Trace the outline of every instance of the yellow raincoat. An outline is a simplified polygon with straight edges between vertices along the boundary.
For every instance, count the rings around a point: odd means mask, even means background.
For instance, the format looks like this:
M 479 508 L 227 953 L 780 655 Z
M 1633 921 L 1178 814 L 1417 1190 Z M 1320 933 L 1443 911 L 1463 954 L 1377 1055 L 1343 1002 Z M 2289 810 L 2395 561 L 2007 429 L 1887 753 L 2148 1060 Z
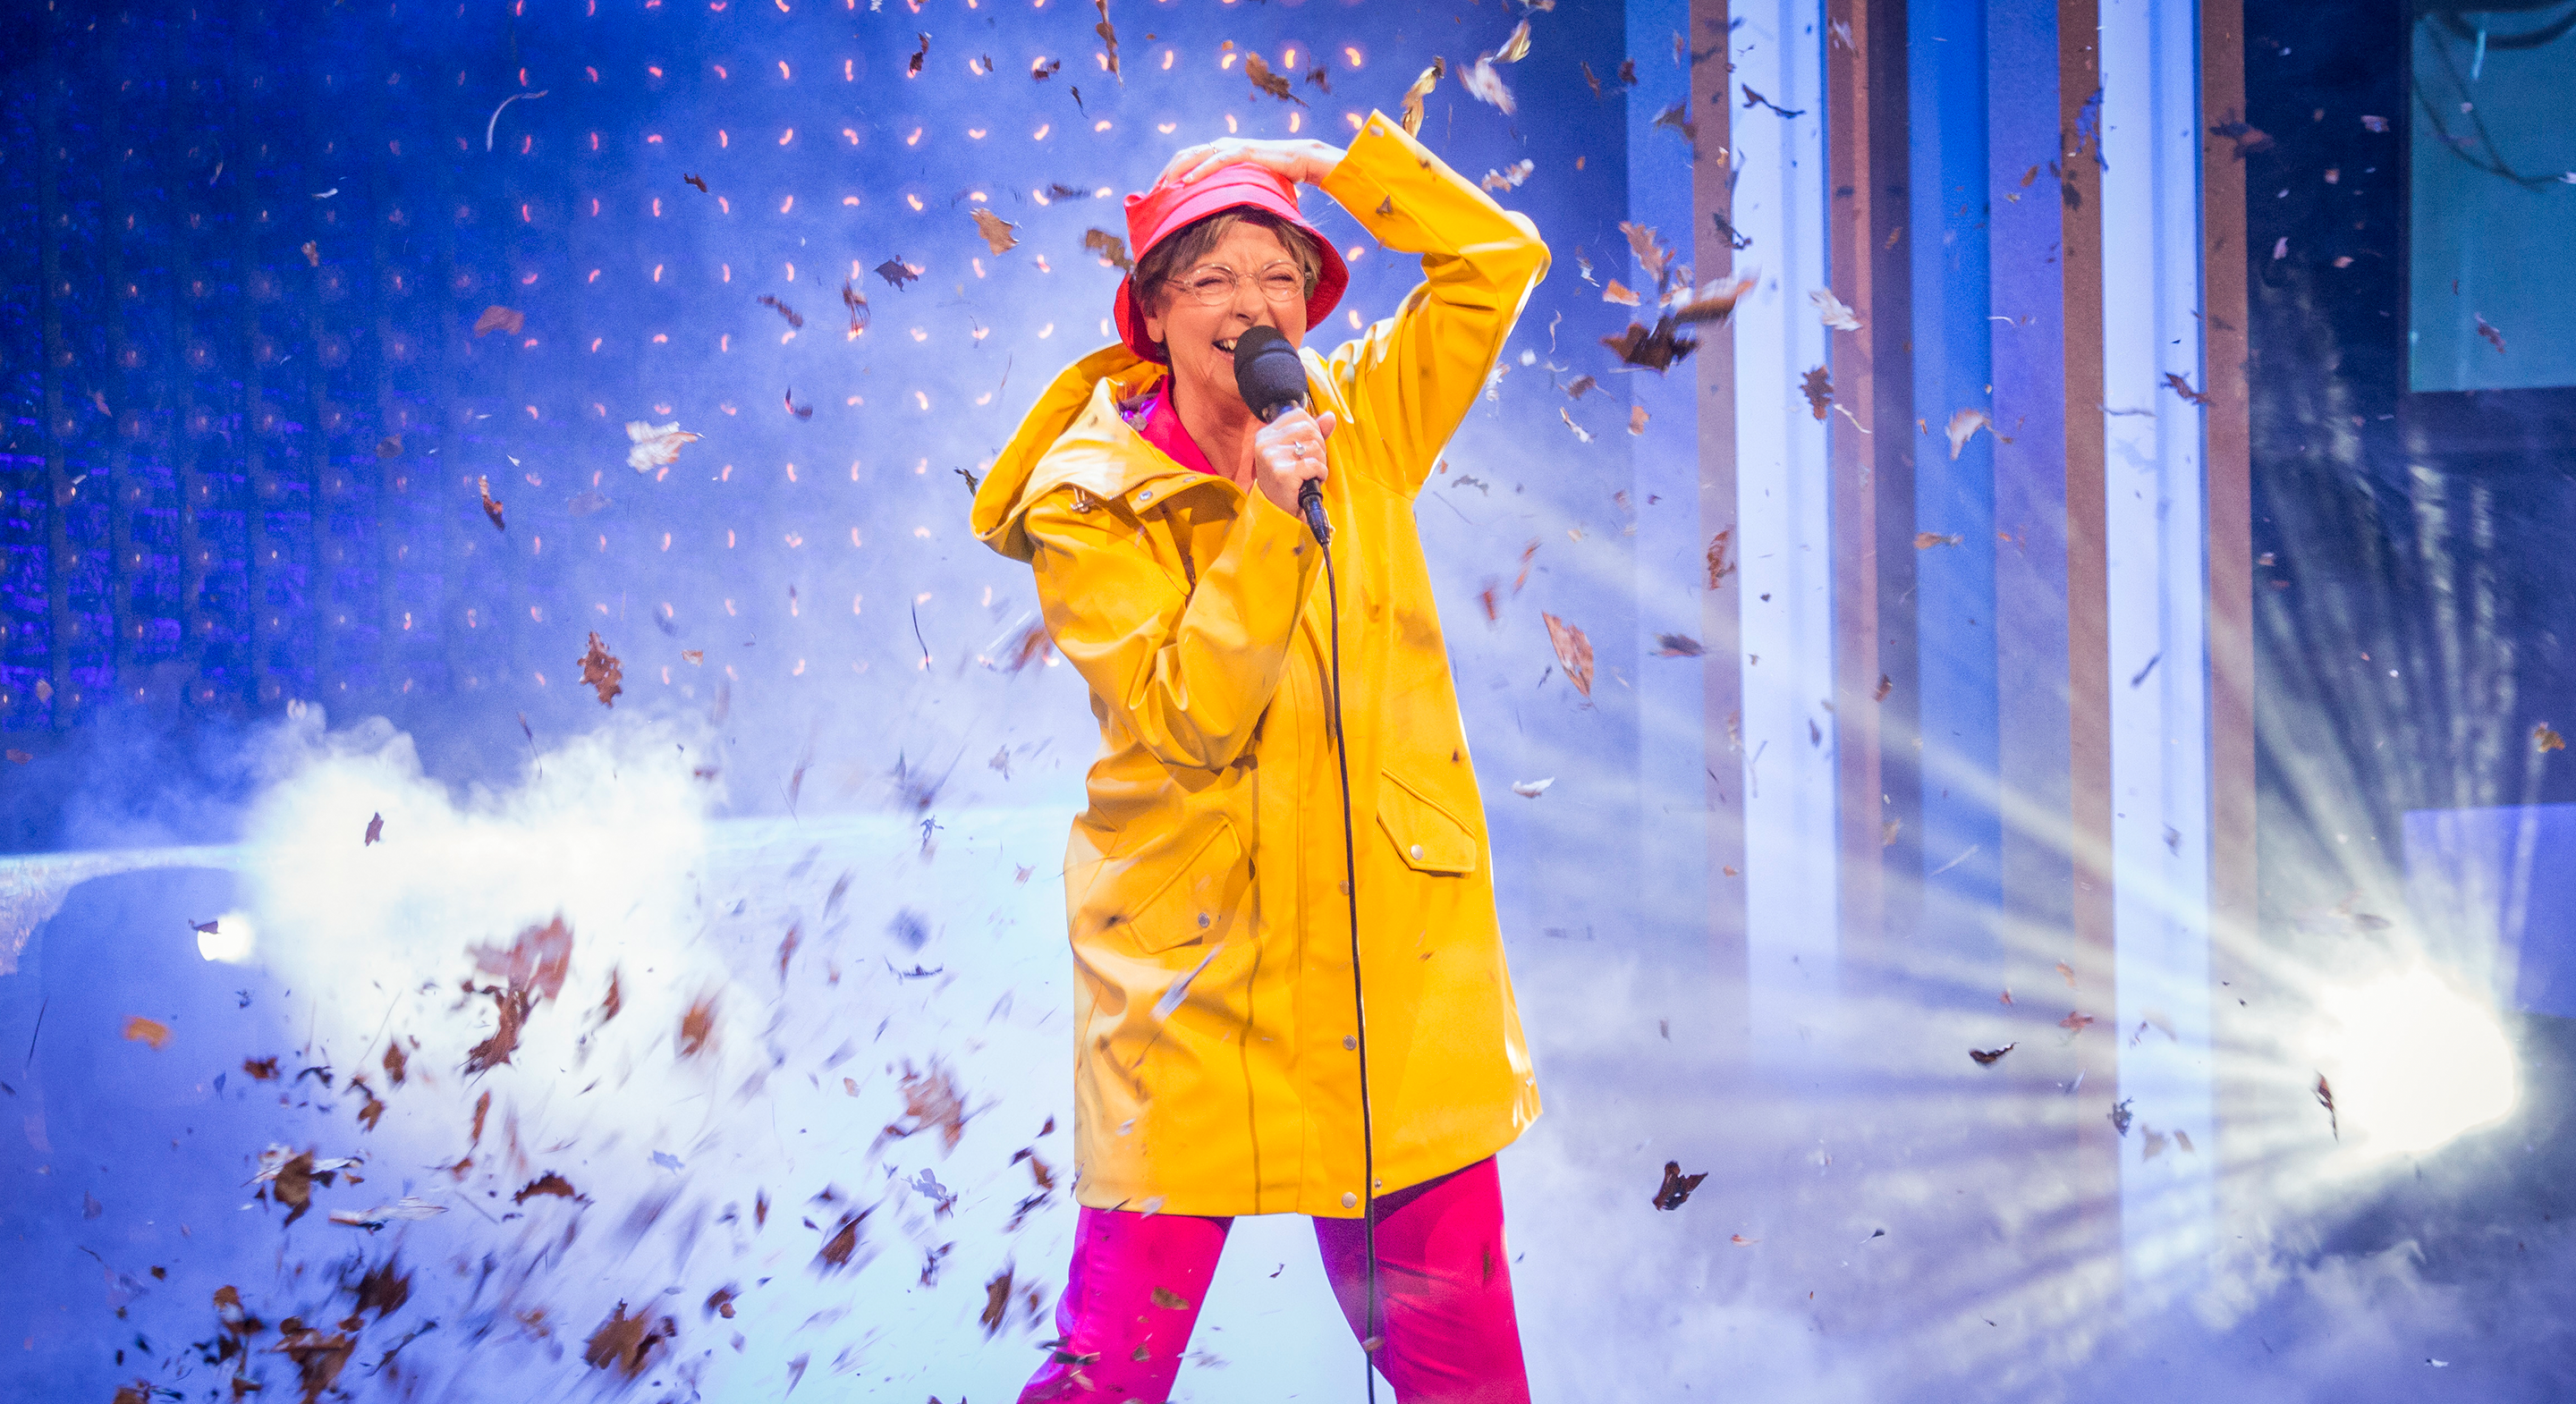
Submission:
M 1030 411 L 975 497 L 972 526 L 990 547 L 1033 566 L 1049 634 L 1087 682 L 1104 740 L 1066 854 L 1067 910 L 1077 968 L 1076 1197 L 1082 1205 L 1200 1215 L 1360 1213 L 1362 1142 L 1341 802 L 1330 740 L 1327 603 L 1321 552 L 1300 520 L 1224 478 L 1188 470 L 1142 439 L 1118 412 L 1167 373 L 1116 345 L 1063 371 Z M 1484 1159 L 1515 1139 L 1541 1109 L 1499 940 L 1486 825 L 1411 507 L 1494 363 L 1549 254 L 1526 217 L 1508 213 L 1376 112 L 1323 188 L 1391 251 L 1422 254 L 1425 277 L 1396 314 L 1324 357 L 1305 351 L 1313 410 L 1337 415 L 1324 491 L 1334 535 L 1377 1176 L 1384 1193 Z

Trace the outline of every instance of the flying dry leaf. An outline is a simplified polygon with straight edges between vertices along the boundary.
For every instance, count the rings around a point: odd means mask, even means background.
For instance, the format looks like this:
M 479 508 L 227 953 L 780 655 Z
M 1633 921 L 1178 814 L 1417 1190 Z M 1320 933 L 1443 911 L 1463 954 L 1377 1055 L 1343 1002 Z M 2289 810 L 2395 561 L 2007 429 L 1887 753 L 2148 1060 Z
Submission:
M 1584 394 L 1598 387 L 1596 378 L 1588 374 L 1579 377 L 1562 387 L 1569 397 L 1579 401 Z
M 1555 777 L 1547 777 L 1535 781 L 1513 782 L 1511 786 L 1514 793 L 1522 797 L 1534 799 L 1544 794 L 1555 782 Z
M 494 1067 L 509 1063 L 516 1050 L 525 1020 L 535 1001 L 534 990 L 504 990 L 497 987 L 485 987 L 481 992 L 492 996 L 496 1006 L 497 1024 L 494 1033 L 470 1049 L 463 1071 L 467 1076 L 476 1076 Z
M 622 692 L 622 670 L 620 661 L 606 650 L 598 634 L 590 632 L 585 654 L 577 661 L 582 683 L 595 689 L 599 701 L 604 707 L 613 705 L 613 698 Z
M 921 72 L 925 62 L 931 36 L 925 32 L 918 32 L 917 36 L 918 40 L 918 48 L 907 60 L 907 77 L 917 77 Z
M 2478 334 L 2491 343 L 2500 355 L 2506 351 L 2506 343 L 2503 334 L 2479 314 L 2472 313 Z
M 287 1355 L 297 1368 L 299 1375 L 298 1383 L 308 1404 L 317 1400 L 332 1387 L 355 1348 L 355 1338 L 345 1334 L 329 1334 L 304 1326 L 300 1318 L 290 1317 L 280 1323 L 281 1340 L 271 1352 Z
M 1655 656 L 1672 657 L 1699 657 L 1705 655 L 1705 647 L 1697 640 L 1686 634 L 1658 634 L 1658 648 Z
M 2111 1122 L 2120 1136 L 2125 1137 L 2133 1118 L 2131 1107 L 2134 1099 L 2124 1099 L 2113 1106 L 2107 1115 L 2107 1119 Z
M 848 312 L 850 321 L 850 332 L 854 334 L 864 331 L 870 323 L 871 317 L 867 300 L 851 280 L 845 280 L 841 298 Z
M 1632 252 L 1647 277 L 1655 279 L 1660 286 L 1666 275 L 1671 250 L 1660 242 L 1655 228 L 1624 221 L 1619 226 L 1626 237 Z
M 371 846 L 381 841 L 383 826 L 383 820 L 380 813 L 374 813 L 365 829 L 362 846 Z
M 1835 396 L 1829 370 L 1820 364 L 1802 375 L 1801 388 L 1815 418 L 1820 421 L 1826 419 Z
M 702 177 L 694 174 L 683 174 L 684 182 L 696 188 L 702 193 L 709 193 L 708 186 Z
M 1950 457 L 1953 462 L 1958 459 L 1968 440 L 1981 428 L 1991 434 L 1995 431 L 1992 420 L 1986 411 L 1973 408 L 1964 408 L 1955 412 L 1949 421 L 1946 432 L 1950 447 Z
M 901 1086 L 907 1114 L 914 1124 L 900 1133 L 906 1135 L 936 1127 L 942 1132 L 943 1154 L 954 1150 L 962 1137 L 965 1114 L 964 1102 L 949 1071 L 934 1057 L 926 1073 L 916 1073 L 907 1059 Z
M 1959 533 L 1944 534 L 1931 532 L 1919 532 L 1914 539 L 1914 545 L 1917 550 L 1926 550 L 1936 546 L 1949 545 L 1954 546 L 1962 544 L 1964 537 Z
M 1687 357 L 1698 345 L 1696 338 L 1676 334 L 1674 317 L 1661 316 L 1652 331 L 1633 321 L 1621 335 L 1601 338 L 1601 343 L 1618 354 L 1624 363 L 1663 372 L 1675 361 Z
M 1973 1061 L 1982 1066 L 1992 1065 L 2018 1046 L 2016 1041 L 1991 1050 L 1969 1049 L 1969 1055 Z
M 2312 1093 L 2322 1108 L 2328 1111 L 2331 1131 L 2335 1140 L 2339 1141 L 2339 1122 L 2334 1097 L 2329 1082 L 2323 1074 L 2318 1074 Z
M 645 421 L 629 421 L 625 427 L 631 443 L 627 459 L 629 466 L 640 472 L 674 463 L 683 444 L 699 441 L 702 435 L 682 430 L 676 422 L 656 427 Z
M 1151 1289 L 1150 1298 L 1156 1308 L 1168 1310 L 1187 1310 L 1190 1305 L 1188 1300 L 1165 1288 L 1158 1286 Z
M 1514 92 L 1502 80 L 1492 61 L 1492 55 L 1485 55 L 1460 71 L 1458 80 L 1471 96 L 1496 107 L 1508 116 L 1516 111 Z
M 550 1002 L 558 997 L 567 976 L 574 935 L 560 911 L 547 924 L 524 927 L 507 948 L 476 946 L 472 951 L 477 972 L 503 978 L 511 990 L 529 992 L 534 998 Z
M 523 1204 L 533 1197 L 549 1196 L 569 1199 L 578 1199 L 579 1195 L 570 1182 L 558 1173 L 549 1170 L 528 1183 L 513 1195 L 513 1204 Z
M 980 206 L 972 209 L 971 214 L 979 232 L 995 255 L 1006 253 L 1017 245 L 1013 224 L 989 209 Z
M 2055 965 L 2055 969 L 2062 977 L 2071 989 L 2076 988 L 2076 976 L 2070 964 L 2061 961 Z
M 475 336 L 481 336 L 497 330 L 515 335 L 524 330 L 524 313 L 503 306 L 490 305 L 480 314 L 473 328 Z
M 1649 420 L 1649 413 L 1642 405 L 1632 405 L 1629 417 L 1628 431 L 1633 436 L 1641 435 Z
M 1856 332 L 1863 328 L 1853 309 L 1827 289 L 1814 289 L 1809 294 L 1809 299 L 1816 308 L 1822 325 L 1829 329 Z
M 919 278 L 920 274 L 912 269 L 899 255 L 877 265 L 871 270 L 898 289 Z
M 1013 1270 L 1007 1266 L 986 1283 L 987 1301 L 979 1316 L 987 1339 L 992 1338 L 1000 1329 L 1007 1314 L 1011 1295 Z
M 1662 1183 L 1653 1196 L 1652 1203 L 1657 1210 L 1668 1211 L 1677 1210 L 1707 1177 L 1707 1172 L 1693 1175 L 1684 1175 L 1677 1161 L 1668 1161 L 1664 1167 Z
M 704 1310 L 711 1316 L 721 1316 L 727 1319 L 735 1319 L 736 1313 L 734 1305 L 738 1292 L 734 1285 L 729 1284 L 712 1291 L 704 1303 Z
M 1245 74 L 1257 91 L 1303 106 L 1307 105 L 1302 98 L 1295 95 L 1288 78 L 1273 71 L 1259 53 L 1246 53 L 1244 63 Z
M 1132 272 L 1134 265 L 1126 250 L 1123 239 L 1105 230 L 1092 228 L 1086 230 L 1082 241 L 1084 249 L 1097 253 L 1107 264 L 1124 272 Z
M 620 1300 L 609 1317 L 586 1339 L 583 1359 L 594 1369 L 616 1369 L 630 1380 L 641 1376 L 653 1358 L 654 1350 L 666 1336 L 677 1337 L 676 1322 L 667 1317 L 657 1326 L 643 1313 L 628 1317 L 624 1300 Z
M 497 530 L 506 531 L 504 504 L 490 494 L 488 476 L 478 476 L 478 489 L 482 508 Z
M 1588 699 L 1593 678 L 1593 652 L 1588 638 L 1581 629 L 1567 624 L 1552 613 L 1543 612 L 1542 616 L 1557 658 L 1564 673 L 1582 695 Z
M 1406 134 L 1418 137 L 1424 116 L 1424 101 L 1445 74 L 1445 61 L 1436 55 L 1432 62 L 1415 81 L 1402 97 L 1400 104 L 1400 120 Z
M 1672 308 L 1670 315 L 1674 321 L 1685 324 L 1724 321 L 1743 296 L 1752 290 L 1757 280 L 1752 277 L 1744 277 L 1730 285 L 1722 283 L 1712 285 L 1711 289 L 1694 298 L 1682 302 Z
M 804 317 L 793 308 L 773 295 L 763 294 L 755 299 L 757 303 L 771 308 L 779 313 L 789 324 L 792 328 L 801 329 L 804 324 Z
M 1114 27 L 1108 17 L 1107 0 L 1095 0 L 1100 18 L 1093 30 L 1105 42 L 1107 71 L 1123 83 L 1120 66 L 1118 41 Z
M 318 243 L 314 241 L 307 241 L 301 247 L 300 251 L 307 259 L 310 266 L 318 269 L 321 260 Z
M 242 1064 L 242 1070 L 255 1081 L 274 1081 L 278 1075 L 278 1058 L 273 1056 L 265 1059 L 245 1059 Z
M 404 452 L 404 443 L 399 435 L 383 437 L 375 447 L 376 456 L 381 460 L 391 460 L 400 458 Z
M 328 1215 L 329 1222 L 345 1226 L 365 1228 L 371 1231 L 382 1229 L 392 1222 L 426 1220 L 447 1212 L 447 1208 L 413 1197 L 406 1197 L 393 1203 L 364 1210 L 336 1210 Z
M 408 1057 L 397 1038 L 388 1042 L 381 1059 L 381 1065 L 391 1083 L 399 1087 L 406 1081 Z
M 1013 642 L 999 666 L 1015 675 L 1030 666 L 1044 662 L 1052 653 L 1052 640 L 1041 622 L 1028 626 Z
M 376 1310 L 380 1321 L 406 1303 L 410 1297 L 411 1283 L 410 1275 L 402 1271 L 397 1257 L 389 1256 L 385 1261 L 370 1268 L 362 1277 L 356 1293 L 356 1311 Z
M 2565 741 L 2561 734 L 2545 722 L 2536 726 L 2532 734 L 2537 752 L 2544 753 L 2565 749 Z
M 1641 306 L 1641 299 L 1638 294 L 1624 286 L 1615 278 L 1608 281 L 1602 293 L 1602 301 L 1632 307 Z
M 1479 182 L 1479 187 L 1489 192 L 1516 188 L 1524 183 L 1534 170 L 1534 160 L 1526 159 L 1507 165 L 1498 170 L 1490 169 Z
M 2097 1017 L 2078 1011 L 2070 1011 L 2069 1015 L 2057 1022 L 2058 1026 L 2073 1032 L 2080 1032 L 2095 1022 Z
M 693 1002 L 683 1014 L 680 1026 L 678 1048 L 680 1057 L 693 1057 L 705 1051 L 715 1032 L 716 996 L 706 995 Z
M 1721 587 L 1723 579 L 1734 572 L 1735 566 L 1728 558 L 1731 532 L 1731 528 L 1721 530 L 1713 536 L 1705 554 L 1705 563 L 1709 589 L 1713 590 Z
M 1503 62 L 1517 62 L 1525 58 L 1531 50 L 1530 20 L 1523 18 L 1509 35 L 1501 48 L 1486 57 Z
M 123 1035 L 126 1040 L 144 1042 L 157 1051 L 170 1040 L 171 1032 L 166 1024 L 141 1016 L 130 1016 L 123 1028 Z
M 2195 405 L 2207 405 L 2212 402 L 2207 394 L 2196 390 L 2178 373 L 2168 372 L 2165 376 L 2166 384 L 2188 402 Z
M 1593 439 L 1591 433 L 1572 420 L 1569 412 L 1560 407 L 1560 418 L 1582 443 L 1590 443 Z

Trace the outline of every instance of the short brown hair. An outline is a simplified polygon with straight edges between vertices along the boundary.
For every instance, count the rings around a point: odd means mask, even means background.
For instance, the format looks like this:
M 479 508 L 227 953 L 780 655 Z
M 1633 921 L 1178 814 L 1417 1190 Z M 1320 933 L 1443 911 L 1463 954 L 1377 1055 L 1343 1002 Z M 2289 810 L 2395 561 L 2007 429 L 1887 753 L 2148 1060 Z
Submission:
M 1320 279 L 1323 260 L 1311 234 L 1277 216 L 1258 208 L 1234 207 L 1196 220 L 1157 243 L 1138 261 L 1134 272 L 1136 304 L 1142 312 L 1158 312 L 1166 284 L 1207 257 L 1236 223 L 1249 223 L 1271 231 L 1300 268 L 1307 296 L 1311 300 Z

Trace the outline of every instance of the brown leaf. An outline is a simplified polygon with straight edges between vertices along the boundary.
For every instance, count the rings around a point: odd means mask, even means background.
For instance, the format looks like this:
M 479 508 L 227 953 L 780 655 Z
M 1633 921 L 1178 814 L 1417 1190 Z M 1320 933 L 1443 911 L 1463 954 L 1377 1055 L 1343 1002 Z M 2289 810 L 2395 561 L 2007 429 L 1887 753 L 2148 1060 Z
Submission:
M 677 1337 L 676 1321 L 666 1317 L 657 1328 L 646 1315 L 626 1316 L 626 1302 L 619 1300 L 611 1315 L 586 1339 L 583 1359 L 594 1369 L 616 1368 L 629 1379 L 639 1377 L 650 1362 L 655 1348 L 664 1337 Z
M 1107 0 L 1095 0 L 1101 20 L 1094 27 L 1094 32 L 1106 43 L 1106 59 L 1107 71 L 1123 83 L 1118 52 L 1119 47 L 1115 29 L 1108 17 Z
M 1810 406 L 1814 418 L 1821 421 L 1827 418 L 1834 396 L 1834 391 L 1829 370 L 1821 365 L 1812 368 L 1801 377 L 1801 389 Z
M 479 1145 L 480 1138 L 483 1133 L 493 1095 L 487 1090 L 479 1096 L 472 1115 L 469 1145 Z
M 734 1303 L 739 1293 L 729 1284 L 710 1293 L 703 1306 L 707 1313 L 729 1319 L 736 1317 Z
M 525 927 L 505 950 L 481 945 L 472 950 L 477 972 L 503 978 L 512 990 L 531 992 L 538 998 L 550 1002 L 559 996 L 567 975 L 574 936 L 559 911 L 547 925 Z
M 547 1196 L 575 1199 L 580 1197 L 572 1185 L 558 1173 L 549 1171 L 531 1181 L 513 1195 L 513 1204 L 523 1204 L 532 1197 Z
M 1424 101 L 1446 74 L 1445 59 L 1435 56 L 1430 66 L 1425 69 L 1403 96 L 1400 103 L 1400 120 L 1407 135 L 1418 137 L 1424 117 Z
M 1008 1266 L 986 1283 L 987 1302 L 979 1315 L 987 1339 L 991 1339 L 1000 1329 L 1008 1312 L 1012 1288 L 1013 1270 Z
M 141 1016 L 130 1016 L 123 1028 L 123 1035 L 126 1040 L 144 1042 L 156 1050 L 164 1046 L 170 1039 L 172 1033 L 166 1024 Z
M 917 51 L 910 56 L 907 63 L 907 77 L 917 77 L 922 72 L 931 36 L 926 32 L 919 32 L 917 36 L 919 44 Z
M 256 1081 L 274 1081 L 279 1074 L 279 1059 L 273 1056 L 265 1059 L 244 1059 L 241 1070 Z
M 1697 346 L 1697 338 L 1676 334 L 1673 316 L 1660 316 L 1652 331 L 1632 321 L 1621 335 L 1600 338 L 1602 344 L 1617 353 L 1624 363 L 1663 372 L 1675 361 L 1687 357 Z
M 681 1021 L 679 1039 L 679 1054 L 684 1058 L 696 1056 L 705 1050 L 713 1038 L 715 1031 L 716 997 L 708 994 L 693 1002 L 685 1012 Z
M 2205 393 L 2194 390 L 2187 380 L 2179 373 L 2169 372 L 2165 376 L 2166 384 L 2188 402 L 2195 405 L 2207 405 L 2211 403 L 2210 397 Z
M 290 1317 L 280 1323 L 281 1343 L 271 1351 L 288 1355 L 298 1369 L 304 1404 L 313 1404 L 333 1385 L 354 1349 L 355 1343 L 351 1336 L 340 1334 L 327 1335 L 305 1327 L 300 1318 Z
M 523 331 L 525 317 L 523 313 L 503 306 L 490 305 L 482 312 L 474 325 L 474 334 L 478 337 L 497 330 L 516 335 Z
M 477 484 L 482 508 L 497 530 L 507 531 L 503 502 L 494 498 L 489 491 L 488 476 L 478 476 Z
M 1661 284 L 1665 277 L 1671 250 L 1660 242 L 1654 227 L 1623 221 L 1618 225 L 1626 237 L 1632 252 L 1646 276 Z
M 510 1062 L 519 1042 L 524 1022 L 535 1001 L 535 991 L 523 989 L 503 990 L 496 987 L 485 987 L 481 992 L 491 996 L 496 1004 L 497 1026 L 491 1035 L 471 1048 L 463 1070 L 467 1076 L 477 1076 L 493 1068 Z
M 870 1211 L 863 1210 L 844 1214 L 815 1259 L 817 1268 L 826 1274 L 849 1265 L 860 1240 L 863 1222 Z
M 1015 225 L 1004 219 L 988 208 L 977 207 L 970 211 L 979 233 L 986 241 L 992 253 L 1000 255 L 1016 247 Z
M 620 661 L 606 650 L 599 634 L 590 632 L 585 654 L 577 661 L 582 683 L 595 689 L 599 701 L 604 707 L 613 705 L 613 698 L 622 693 L 622 667 Z
M 401 458 L 405 450 L 403 441 L 399 435 L 383 437 L 375 447 L 376 456 L 381 460 L 389 460 Z
M 936 1126 L 941 1131 L 945 1152 L 954 1150 L 962 1137 L 965 1114 L 964 1103 L 951 1074 L 938 1059 L 933 1058 L 927 1072 L 916 1073 L 907 1058 L 901 1087 L 908 1116 L 914 1124 L 898 1133 L 907 1136 Z
M 1914 545 L 1917 550 L 1925 550 L 1944 545 L 1956 546 L 1962 544 L 1964 537 L 1959 533 L 1942 534 L 1927 531 L 1918 533 L 1914 539 Z
M 1123 272 L 1132 272 L 1134 265 L 1120 237 L 1102 229 L 1092 228 L 1086 230 L 1082 242 L 1085 249 L 1099 254 L 1107 263 Z
M 310 1210 L 312 1183 L 316 1177 L 314 1154 L 308 1150 L 286 1160 L 272 1180 L 269 1193 L 276 1202 L 287 1205 L 291 1211 L 284 1222 L 289 1227 Z M 326 1186 L 330 1180 L 326 1173 L 322 1178 Z
M 1588 638 L 1581 629 L 1567 624 L 1552 613 L 1541 612 L 1561 669 L 1582 695 L 1588 699 L 1593 678 L 1593 653 Z
M 356 1117 L 367 1131 L 375 1130 L 388 1105 L 375 1094 L 362 1077 L 353 1077 L 350 1081 L 350 1087 L 361 1094 L 365 1101 Z
M 2536 726 L 2532 734 L 2537 752 L 2544 753 L 2565 749 L 2565 741 L 2562 735 L 2545 722 Z
M 1151 1289 L 1150 1297 L 1155 1307 L 1167 1310 L 1187 1310 L 1190 1305 L 1188 1300 L 1162 1287 L 1158 1286 Z
M 1731 528 L 1721 530 L 1713 536 L 1705 554 L 1705 561 L 1709 589 L 1714 590 L 1721 587 L 1723 579 L 1735 570 L 1734 564 L 1727 559 L 1731 532 Z
M 2479 314 L 2473 313 L 2478 334 L 2490 342 L 2501 355 L 2507 350 L 2504 335 Z
M 1040 623 L 1031 625 L 1016 638 L 1006 657 L 999 666 L 1015 675 L 1030 666 L 1044 662 L 1052 654 L 1053 648 L 1051 639 L 1044 625 Z
M 602 1025 L 616 1017 L 622 1008 L 619 978 L 619 970 L 612 968 L 607 990 L 599 1011 L 599 1020 Z
M 793 308 L 773 295 L 763 294 L 756 298 L 757 303 L 771 308 L 779 313 L 793 329 L 801 330 L 804 324 L 804 317 Z
M 1624 286 L 1615 278 L 1611 278 L 1602 291 L 1601 298 L 1605 302 L 1631 307 L 1640 306 L 1642 300 L 1638 294 Z
M 356 1311 L 375 1310 L 380 1321 L 407 1302 L 410 1294 L 410 1276 L 401 1270 L 397 1257 L 389 1256 L 385 1261 L 368 1270 L 362 1277 L 356 1292 Z
M 1659 647 L 1655 656 L 1674 657 L 1704 657 L 1706 650 L 1701 643 L 1689 636 L 1681 634 L 1658 634 Z
M 374 813 L 366 827 L 361 847 L 372 846 L 382 840 L 383 820 L 380 813 Z
M 917 280 L 921 275 L 914 271 L 899 255 L 883 262 L 871 270 L 900 290 L 910 282 Z
M 1946 433 L 1951 450 L 1950 457 L 1954 462 L 1958 459 L 1967 441 L 1981 428 L 1990 434 L 1994 432 L 1993 420 L 1986 411 L 1973 408 L 1965 408 L 1955 411 L 1948 424 Z
M 1668 1161 L 1664 1168 L 1662 1184 L 1651 1199 L 1655 1208 L 1664 1211 L 1677 1210 L 1707 1176 L 1707 1171 L 1694 1175 L 1683 1175 L 1677 1161 Z
M 841 296 L 850 319 L 850 332 L 854 334 L 864 331 L 870 323 L 871 315 L 867 300 L 852 280 L 845 280 Z
M 1290 82 L 1285 76 L 1275 73 L 1259 53 L 1247 53 L 1245 57 L 1245 73 L 1257 91 L 1303 106 L 1308 105 L 1293 93 Z
M 2096 1022 L 2095 1016 L 2076 1011 L 2070 1011 L 2069 1015 L 2057 1022 L 2058 1026 L 2073 1032 L 2078 1032 Z
M 1991 1050 L 1969 1049 L 1969 1055 L 1973 1061 L 1982 1066 L 1992 1065 L 2018 1046 L 2016 1041 Z

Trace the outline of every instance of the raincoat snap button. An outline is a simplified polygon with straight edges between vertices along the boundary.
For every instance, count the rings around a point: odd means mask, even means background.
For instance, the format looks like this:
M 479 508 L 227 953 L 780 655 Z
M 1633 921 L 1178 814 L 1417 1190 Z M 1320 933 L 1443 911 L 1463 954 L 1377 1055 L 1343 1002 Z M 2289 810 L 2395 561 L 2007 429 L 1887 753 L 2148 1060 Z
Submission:
M 1342 1197 L 1342 1205 L 1346 1208 L 1352 1208 L 1357 1207 L 1358 1197 L 1355 1193 L 1345 1192 Z
M 1416 861 L 1422 860 L 1425 856 L 1425 851 L 1421 843 L 1412 844 L 1409 850 L 1410 856 Z
M 1357 1046 L 1357 1042 L 1355 1037 L 1346 1035 L 1342 1041 L 1343 1045 L 1346 1050 L 1355 1050 Z
M 1139 493 L 1138 500 L 1141 503 L 1150 501 L 1153 495 L 1153 491 L 1149 488 Z

